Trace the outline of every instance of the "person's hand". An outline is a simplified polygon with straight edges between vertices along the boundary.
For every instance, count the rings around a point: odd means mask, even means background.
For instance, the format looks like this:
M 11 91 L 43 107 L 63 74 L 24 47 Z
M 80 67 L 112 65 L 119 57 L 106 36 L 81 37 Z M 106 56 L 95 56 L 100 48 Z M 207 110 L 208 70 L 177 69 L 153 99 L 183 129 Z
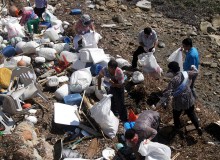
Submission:
M 147 54 L 149 51 L 147 47 L 143 47 Z
M 147 144 L 151 141 L 149 139 L 145 139 L 144 142 L 144 144 Z
M 191 70 L 198 71 L 195 65 L 191 65 Z
M 153 53 L 155 52 L 155 48 L 152 48 L 150 52 L 154 52 Z

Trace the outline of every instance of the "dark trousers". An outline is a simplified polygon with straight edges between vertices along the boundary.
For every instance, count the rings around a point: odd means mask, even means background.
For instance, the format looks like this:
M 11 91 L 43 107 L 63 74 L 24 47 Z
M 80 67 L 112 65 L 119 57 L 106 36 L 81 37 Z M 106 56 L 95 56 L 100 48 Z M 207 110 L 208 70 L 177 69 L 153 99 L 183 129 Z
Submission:
M 196 93 L 194 89 L 194 84 L 197 77 L 198 76 L 194 76 L 193 78 L 192 76 L 192 81 L 190 87 L 193 95 L 196 100 L 197 98 L 197 97 Z
M 39 18 L 43 18 L 42 17 L 43 12 L 45 12 L 45 7 L 43 8 L 36 8 L 35 6 L 34 10 L 35 14 L 37 14 Z
M 114 95 L 111 98 L 111 108 L 112 112 L 116 115 L 118 114 L 121 121 L 126 122 L 127 120 L 127 110 L 124 104 L 124 87 L 120 88 L 114 87 L 110 87 L 109 94 L 110 94 Z
M 135 68 L 137 67 L 138 56 L 141 54 L 146 52 L 142 46 L 139 46 L 135 52 L 133 54 L 132 67 Z M 149 52 L 151 52 L 153 48 L 153 47 L 149 49 Z
M 189 108 L 190 109 L 185 110 L 185 112 L 194 125 L 197 130 L 199 127 L 199 122 L 197 117 L 194 111 L 194 105 Z M 182 112 L 182 111 L 173 110 L 173 113 L 174 125 L 176 129 L 179 129 L 181 125 L 180 123 L 180 119 L 179 118 Z

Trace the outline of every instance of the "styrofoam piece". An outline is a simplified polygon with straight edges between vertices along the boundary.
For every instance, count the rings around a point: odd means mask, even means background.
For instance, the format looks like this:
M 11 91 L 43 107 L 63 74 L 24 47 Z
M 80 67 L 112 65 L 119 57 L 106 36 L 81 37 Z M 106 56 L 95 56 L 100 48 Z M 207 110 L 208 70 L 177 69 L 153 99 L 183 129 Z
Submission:
M 38 63 L 45 63 L 46 61 L 47 60 L 43 57 L 35 57 L 35 62 Z
M 22 50 L 23 46 L 27 43 L 25 42 L 22 41 L 18 42 L 15 46 L 16 53 L 19 54 L 23 52 Z
M 63 100 L 63 97 L 68 95 L 69 93 L 70 95 L 70 92 L 68 84 L 65 84 L 63 85 L 54 92 L 56 93 L 54 93 L 56 98 L 60 100 Z
M 47 77 L 47 81 L 48 80 L 46 84 L 48 87 L 54 87 L 59 85 L 59 80 L 57 76 L 50 76 L 52 77 Z
M 65 43 L 58 43 L 56 44 L 50 44 L 52 48 L 53 48 L 58 52 L 56 53 L 61 53 L 63 51 L 69 51 L 70 49 L 70 48 L 69 44 Z
M 79 53 L 79 56 L 80 60 L 85 63 L 89 62 L 93 62 L 92 58 L 88 49 L 83 49 L 79 50 L 80 55 Z
M 11 134 L 11 131 L 13 131 L 15 127 L 15 123 L 12 118 L 8 116 L 1 111 L 0 112 L 0 120 L 1 124 L 3 124 L 5 128 L 5 131 L 4 129 L 3 134 Z
M 78 108 L 75 104 L 74 106 L 68 105 L 61 103 L 54 103 L 54 122 L 59 124 L 70 125 L 78 126 L 79 124 L 79 120 L 76 114 L 75 113 L 78 109 Z
M 69 78 L 66 76 L 60 76 L 62 77 L 58 77 L 59 82 L 61 83 L 69 81 Z
M 34 53 L 36 52 L 36 48 L 40 45 L 34 41 L 30 41 L 26 43 L 22 48 L 23 53 L 29 54 Z
M 43 33 L 46 35 L 50 38 L 51 41 L 57 41 L 59 38 L 59 36 L 56 30 L 52 27 L 50 28 L 49 28 Z
M 74 53 L 67 51 L 62 51 L 60 54 L 60 58 L 63 62 L 64 61 L 63 56 L 65 56 L 66 60 L 69 62 L 74 62 L 78 60 L 78 55 L 75 53 Z
M 18 63 L 21 59 L 25 61 L 27 65 L 30 65 L 31 63 L 31 58 L 27 56 L 17 56 L 12 58 L 15 59 Z
M 90 54 L 94 64 L 101 62 L 107 58 L 107 55 L 105 54 L 103 49 L 97 48 L 91 48 L 89 49 L 90 53 Z
M 102 151 L 102 156 L 105 158 L 103 159 L 109 160 L 113 157 L 115 156 L 115 150 L 111 148 L 107 148 Z
M 79 60 L 75 61 L 72 65 L 72 68 L 76 70 L 78 70 L 82 69 L 86 67 L 86 63 L 83 62 Z
M 38 120 L 37 120 L 36 116 L 25 116 L 25 119 L 30 122 L 34 124 L 36 124 Z
M 39 52 L 38 50 L 38 55 L 45 58 L 47 60 L 54 60 L 56 57 L 56 53 L 57 53 L 55 49 L 51 48 L 40 48 Z

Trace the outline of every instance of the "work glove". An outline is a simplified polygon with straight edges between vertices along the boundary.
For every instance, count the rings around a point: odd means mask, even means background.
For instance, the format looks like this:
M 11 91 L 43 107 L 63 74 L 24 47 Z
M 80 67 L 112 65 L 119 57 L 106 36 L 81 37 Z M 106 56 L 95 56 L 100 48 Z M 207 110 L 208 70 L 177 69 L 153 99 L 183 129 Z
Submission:
M 155 52 L 155 48 L 152 48 L 151 51 L 150 50 L 148 51 L 155 53 L 153 52 Z

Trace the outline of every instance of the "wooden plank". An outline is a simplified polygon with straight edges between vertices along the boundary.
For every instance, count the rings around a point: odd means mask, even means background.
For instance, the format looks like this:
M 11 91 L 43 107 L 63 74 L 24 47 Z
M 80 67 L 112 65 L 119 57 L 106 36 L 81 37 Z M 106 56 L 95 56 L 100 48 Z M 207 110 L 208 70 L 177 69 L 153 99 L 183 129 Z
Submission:
M 93 158 L 96 154 L 99 148 L 99 143 L 97 138 L 96 138 L 92 139 L 92 140 L 86 152 L 87 158 L 92 159 L 93 159 Z

